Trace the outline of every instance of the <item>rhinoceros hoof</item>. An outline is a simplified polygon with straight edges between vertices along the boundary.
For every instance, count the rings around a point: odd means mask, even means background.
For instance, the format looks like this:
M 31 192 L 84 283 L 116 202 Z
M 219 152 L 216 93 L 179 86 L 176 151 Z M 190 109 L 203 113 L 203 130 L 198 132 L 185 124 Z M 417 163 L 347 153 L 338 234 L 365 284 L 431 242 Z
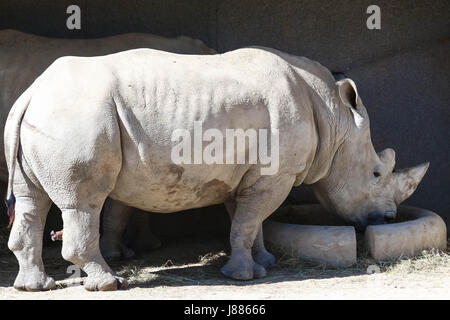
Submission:
M 272 266 L 276 263 L 276 259 L 274 255 L 265 250 L 261 250 L 259 251 L 253 255 L 254 261 L 261 266 L 262 266 L 267 269 L 268 268 Z
M 253 267 L 253 277 L 258 279 L 261 278 L 265 277 L 267 274 L 265 267 L 257 263 L 255 263 Z
M 265 268 L 257 263 L 253 263 L 253 265 L 241 264 L 235 264 L 230 261 L 226 265 L 222 267 L 221 272 L 226 276 L 233 279 L 238 280 L 251 280 L 254 278 L 260 278 L 265 277 L 267 273 Z
M 43 272 L 31 272 L 25 273 L 20 271 L 14 283 L 14 288 L 18 290 L 31 291 L 42 291 L 51 290 L 56 288 L 56 284 L 53 278 L 49 277 L 48 275 Z
M 110 274 L 104 274 L 100 276 L 88 276 L 84 282 L 84 286 L 86 290 L 91 291 L 114 291 L 118 289 L 125 289 L 128 285 L 127 281 L 123 277 L 114 276 Z

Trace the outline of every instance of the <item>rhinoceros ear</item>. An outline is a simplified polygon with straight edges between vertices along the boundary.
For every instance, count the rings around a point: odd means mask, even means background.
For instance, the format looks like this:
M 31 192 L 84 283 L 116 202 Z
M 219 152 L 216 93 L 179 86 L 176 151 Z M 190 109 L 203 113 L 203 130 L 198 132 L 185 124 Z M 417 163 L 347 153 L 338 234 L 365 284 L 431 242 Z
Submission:
M 347 78 L 341 80 L 336 82 L 339 91 L 339 95 L 343 103 L 350 108 L 355 109 L 356 109 L 358 100 L 358 94 L 357 89 L 355 84 L 351 79 Z
M 355 123 L 357 127 L 361 127 L 364 119 L 362 115 L 358 111 L 357 107 L 359 98 L 356 86 L 354 82 L 350 78 L 346 78 L 336 82 L 336 84 L 338 87 L 339 96 L 344 105 L 348 107 L 352 112 Z

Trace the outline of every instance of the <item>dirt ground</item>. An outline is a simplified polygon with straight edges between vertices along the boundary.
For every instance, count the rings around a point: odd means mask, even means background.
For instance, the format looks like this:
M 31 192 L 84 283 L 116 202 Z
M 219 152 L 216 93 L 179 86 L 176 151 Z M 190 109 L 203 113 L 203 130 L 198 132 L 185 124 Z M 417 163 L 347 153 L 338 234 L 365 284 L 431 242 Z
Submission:
M 226 239 L 218 238 L 187 238 L 176 240 L 166 241 L 162 248 L 151 253 L 131 260 L 111 262 L 112 268 L 121 275 L 127 277 L 130 284 L 128 289 L 111 292 L 87 292 L 81 285 L 83 273 L 79 279 L 76 274 L 66 273 L 70 264 L 61 258 L 59 243 L 44 249 L 44 262 L 47 273 L 57 280 L 58 289 L 46 292 L 20 292 L 11 287 L 18 270 L 18 265 L 13 255 L 6 250 L 0 250 L 0 299 L 175 299 L 358 299 L 450 299 L 450 252 L 424 252 L 421 256 L 411 259 L 401 259 L 388 263 L 377 263 L 362 254 L 355 266 L 339 269 L 328 269 L 310 262 L 301 262 L 288 257 L 279 257 L 278 264 L 270 269 L 267 278 L 243 282 L 230 280 L 221 275 L 220 266 L 228 259 L 223 249 L 226 245 Z M 376 273 L 368 274 L 372 269 Z

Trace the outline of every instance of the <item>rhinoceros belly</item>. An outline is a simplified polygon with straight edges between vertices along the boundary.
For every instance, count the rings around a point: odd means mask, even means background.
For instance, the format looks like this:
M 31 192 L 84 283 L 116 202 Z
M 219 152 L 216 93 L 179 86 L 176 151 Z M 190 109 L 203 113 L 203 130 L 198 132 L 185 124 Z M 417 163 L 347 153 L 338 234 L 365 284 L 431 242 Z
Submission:
M 130 166 L 124 165 L 118 178 L 115 188 L 110 195 L 110 197 L 125 204 L 148 211 L 166 213 L 184 210 L 222 203 L 229 198 L 237 187 L 248 166 L 244 165 L 195 165 L 177 165 L 170 162 L 161 161 L 157 163 L 153 162 L 147 165 L 141 164 L 132 170 Z

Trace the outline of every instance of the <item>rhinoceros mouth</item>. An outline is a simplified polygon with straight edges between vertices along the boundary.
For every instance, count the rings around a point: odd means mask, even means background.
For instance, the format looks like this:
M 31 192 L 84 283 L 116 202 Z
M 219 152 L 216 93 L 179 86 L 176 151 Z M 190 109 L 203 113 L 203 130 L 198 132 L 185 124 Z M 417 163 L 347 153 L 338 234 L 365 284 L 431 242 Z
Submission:
M 396 217 L 396 210 L 392 209 L 387 209 L 389 210 L 379 211 L 375 211 L 368 214 L 366 219 L 363 219 L 355 223 L 355 227 L 358 232 L 363 232 L 368 226 L 373 225 L 381 225 L 390 223 L 394 222 L 394 221 Z
M 384 218 L 386 222 L 387 222 L 395 220 L 397 214 L 396 210 L 386 210 L 384 213 Z

